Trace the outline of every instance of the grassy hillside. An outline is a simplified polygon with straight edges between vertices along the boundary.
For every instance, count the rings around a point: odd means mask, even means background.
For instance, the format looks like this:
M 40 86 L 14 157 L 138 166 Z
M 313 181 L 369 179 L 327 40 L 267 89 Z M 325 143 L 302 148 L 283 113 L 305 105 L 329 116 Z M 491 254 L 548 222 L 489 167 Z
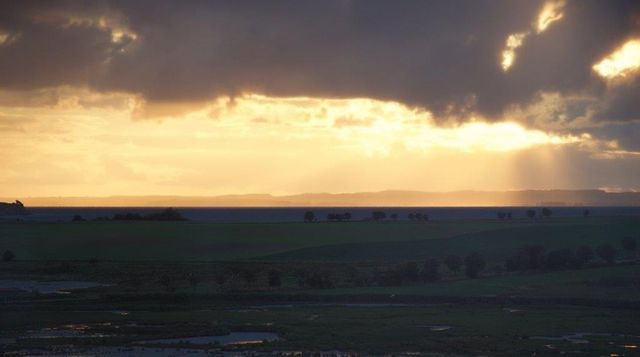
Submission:
M 640 232 L 640 218 L 603 218 L 596 220 L 559 220 L 528 225 L 507 224 L 496 229 L 465 233 L 444 239 L 402 240 L 390 241 L 362 242 L 306 248 L 274 255 L 265 258 L 277 260 L 319 260 L 350 261 L 376 260 L 385 261 L 410 260 L 422 260 L 429 257 L 443 258 L 450 254 L 464 255 L 473 252 L 478 252 L 485 256 L 490 263 L 501 263 L 517 248 L 524 245 L 537 244 L 545 246 L 547 250 L 562 248 L 574 248 L 581 245 L 589 245 L 593 247 L 603 243 L 610 243 L 619 247 L 621 238 L 625 236 L 638 236 Z
M 623 235 L 637 235 L 640 231 L 640 219 L 619 217 L 592 217 L 588 219 L 578 218 L 559 218 L 532 222 L 524 220 L 505 222 L 489 220 L 453 220 L 425 223 L 393 222 L 297 223 L 278 223 L 234 224 L 183 222 L 92 222 L 70 223 L 0 223 L 0 249 L 11 249 L 19 259 L 52 260 L 70 260 L 95 258 L 107 260 L 156 260 L 197 261 L 250 259 L 287 260 L 396 260 L 419 259 L 452 253 L 463 254 L 470 251 L 479 251 L 493 259 L 501 259 L 518 246 L 531 243 L 542 244 L 549 248 L 590 244 L 594 245 L 606 241 L 617 243 Z

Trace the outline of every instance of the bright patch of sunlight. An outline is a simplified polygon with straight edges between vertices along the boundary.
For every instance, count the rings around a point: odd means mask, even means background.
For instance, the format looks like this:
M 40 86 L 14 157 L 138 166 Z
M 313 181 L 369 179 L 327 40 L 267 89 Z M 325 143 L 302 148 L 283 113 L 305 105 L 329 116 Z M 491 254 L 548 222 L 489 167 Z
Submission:
M 508 36 L 507 41 L 506 39 L 505 49 L 502 53 L 502 61 L 501 63 L 503 71 L 507 71 L 513 64 L 515 60 L 516 54 L 516 49 L 522 46 L 523 42 L 527 35 L 527 33 L 516 33 Z
M 565 1 L 553 0 L 555 1 L 548 1 L 544 4 L 542 9 L 538 16 L 537 25 L 536 29 L 537 33 L 541 33 L 545 31 L 551 24 L 562 19 L 564 15 L 562 11 L 565 5 Z
M 593 70 L 603 77 L 607 79 L 623 78 L 636 73 L 640 68 L 640 39 L 634 39 L 628 41 L 620 47 L 593 66 Z

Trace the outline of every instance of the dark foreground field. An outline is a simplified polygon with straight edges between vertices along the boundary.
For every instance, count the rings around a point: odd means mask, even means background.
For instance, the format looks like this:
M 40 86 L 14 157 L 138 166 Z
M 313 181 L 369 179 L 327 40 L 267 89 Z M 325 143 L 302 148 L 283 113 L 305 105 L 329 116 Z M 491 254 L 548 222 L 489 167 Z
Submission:
M 586 355 L 634 355 L 640 342 L 640 265 L 635 264 L 637 253 L 621 245 L 623 237 L 640 237 L 640 219 L 633 217 L 593 217 L 585 218 L 552 218 L 534 221 L 465 220 L 421 223 L 403 222 L 379 222 L 236 224 L 165 222 L 0 223 L 0 248 L 12 250 L 16 259 L 0 264 L 0 348 L 2 352 L 98 355 L 172 355 L 218 353 L 260 353 L 325 352 L 336 355 L 340 351 L 364 354 L 485 355 L 557 355 L 575 352 Z M 455 272 L 440 263 L 452 254 L 464 257 L 478 252 L 486 262 L 477 279 L 468 278 L 464 267 Z M 541 265 L 507 270 L 507 262 L 520 247 L 542 246 Z M 594 247 L 594 256 L 584 264 L 554 264 L 553 256 L 585 246 Z M 598 247 L 608 244 L 615 249 L 612 262 L 598 256 Z M 439 261 L 436 278 L 425 273 L 424 260 Z

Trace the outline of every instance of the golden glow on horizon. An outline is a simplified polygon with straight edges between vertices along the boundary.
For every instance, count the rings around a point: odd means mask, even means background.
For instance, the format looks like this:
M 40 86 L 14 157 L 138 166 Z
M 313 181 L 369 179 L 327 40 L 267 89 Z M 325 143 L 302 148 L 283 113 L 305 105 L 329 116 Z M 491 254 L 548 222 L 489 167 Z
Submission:
M 640 68 L 640 39 L 634 39 L 628 41 L 620 47 L 593 66 L 593 70 L 606 79 L 624 78 L 637 73 Z
M 364 98 L 334 99 L 300 97 L 278 98 L 255 95 L 219 99 L 193 106 L 190 110 L 180 105 L 174 112 L 169 104 L 158 107 L 174 113 L 174 118 L 132 119 L 135 115 L 157 115 L 159 111 L 143 109 L 149 104 L 125 95 L 103 95 L 81 92 L 75 97 L 66 91 L 66 98 L 53 107 L 0 107 L 1 153 L 0 196 L 101 196 L 115 194 L 137 194 L 205 195 L 264 192 L 279 194 L 303 192 L 380 190 L 394 188 L 439 190 L 519 188 L 522 184 L 509 167 L 520 154 L 530 149 L 538 153 L 565 144 L 580 143 L 584 137 L 554 135 L 509 122 L 489 123 L 477 118 L 456 126 L 438 125 L 430 112 L 401 104 Z M 428 168 L 447 167 L 438 173 Z M 473 178 L 466 174 L 470 169 L 477 173 Z
M 505 45 L 505 49 L 502 53 L 502 61 L 501 63 L 503 71 L 507 71 L 513 65 L 516 55 L 516 51 L 523 43 L 528 33 L 516 33 L 508 36 Z
M 565 5 L 565 1 L 561 0 L 552 0 L 545 3 L 538 17 L 536 29 L 537 33 L 541 33 L 545 31 L 551 24 L 562 19 L 564 15 L 562 11 Z

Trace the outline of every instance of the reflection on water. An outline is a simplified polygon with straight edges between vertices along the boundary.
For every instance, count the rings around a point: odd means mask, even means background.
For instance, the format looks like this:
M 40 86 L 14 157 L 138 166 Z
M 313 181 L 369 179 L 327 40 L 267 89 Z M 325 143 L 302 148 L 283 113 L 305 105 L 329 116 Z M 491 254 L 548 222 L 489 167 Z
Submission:
M 35 292 L 43 294 L 68 294 L 68 290 L 84 289 L 89 288 L 103 286 L 109 286 L 106 284 L 102 284 L 94 282 L 82 281 L 47 281 L 15 280 L 0 280 L 0 291 L 5 290 L 17 290 L 31 292 Z
M 532 339 L 551 341 L 564 341 L 569 342 L 575 344 L 587 344 L 591 342 L 585 338 L 588 337 L 627 337 L 621 334 L 603 333 L 579 332 L 560 336 L 533 336 L 529 338 Z
M 13 354 L 21 356 L 25 355 L 28 356 L 38 355 L 49 356 L 117 356 L 132 357 L 149 357 L 153 356 L 168 357 L 182 356 L 186 355 L 191 356 L 211 356 L 212 354 L 206 350 L 202 350 L 182 348 L 158 348 L 136 347 L 93 347 L 71 346 L 64 346 L 62 347 L 55 347 L 46 350 L 42 349 L 25 349 L 12 351 Z M 223 353 L 219 353 L 216 355 L 229 356 L 233 354 Z
M 96 338 L 111 337 L 115 335 L 101 333 L 89 332 L 91 328 L 89 325 L 77 324 L 72 324 L 68 325 L 64 325 L 58 328 L 44 328 L 37 330 L 31 331 L 24 337 L 31 338 L 45 339 L 56 338 Z
M 279 338 L 277 334 L 269 332 L 231 332 L 230 334 L 218 336 L 204 336 L 188 337 L 164 339 L 152 340 L 140 342 L 147 344 L 177 344 L 186 343 L 198 345 L 216 344 L 225 345 L 234 345 L 257 344 L 265 342 L 275 341 Z

